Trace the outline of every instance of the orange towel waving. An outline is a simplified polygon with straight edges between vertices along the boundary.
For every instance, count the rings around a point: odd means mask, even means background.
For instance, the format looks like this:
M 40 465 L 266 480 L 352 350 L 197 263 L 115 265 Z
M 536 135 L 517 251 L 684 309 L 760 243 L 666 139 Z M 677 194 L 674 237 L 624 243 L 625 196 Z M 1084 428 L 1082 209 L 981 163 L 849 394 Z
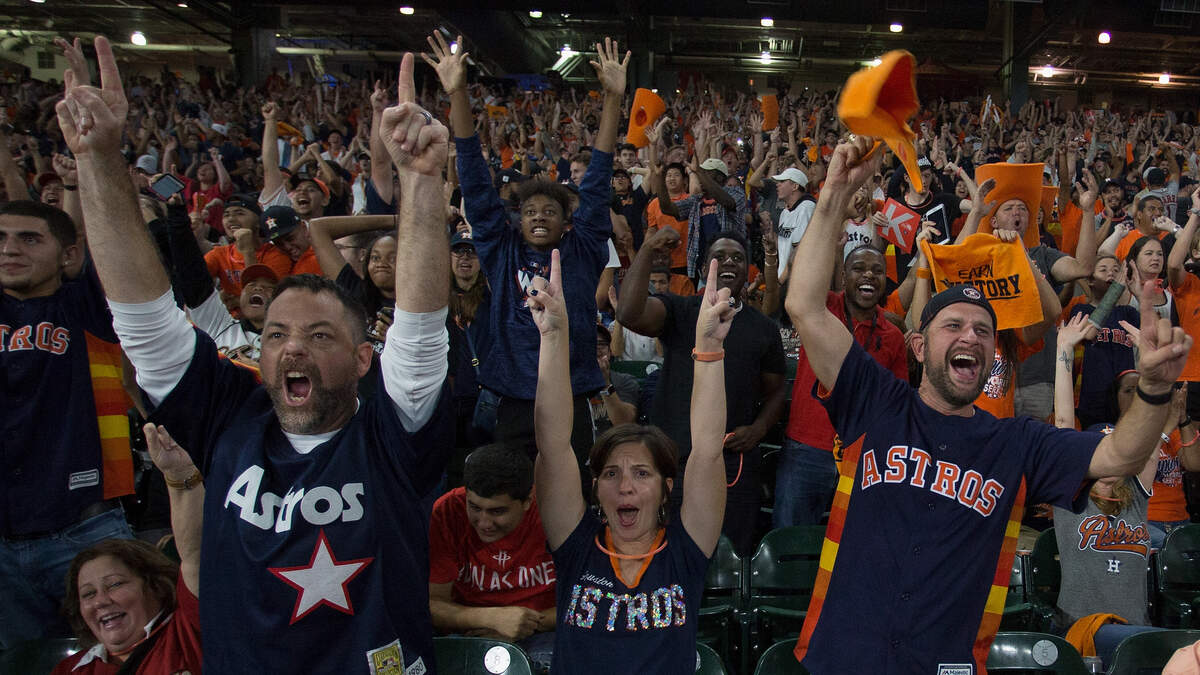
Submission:
M 778 127 L 779 117 L 779 105 L 777 96 L 773 94 L 762 96 L 761 106 L 763 117 L 763 125 L 762 127 L 764 131 L 772 131 Z
M 838 117 L 853 133 L 883 139 L 901 161 L 917 190 L 923 190 L 914 143 L 915 135 L 907 120 L 916 113 L 919 107 L 915 80 L 916 58 L 905 50 L 894 50 L 882 56 L 880 65 L 858 71 L 850 76 L 842 90 L 837 109 Z
M 971 284 L 987 297 L 997 316 L 997 329 L 1018 328 L 1035 324 L 1043 320 L 1041 305 L 1035 277 L 1025 252 L 1016 242 L 1008 243 L 1002 242 L 993 235 L 977 233 L 968 237 L 959 245 L 932 245 L 925 241 L 921 241 L 921 247 L 929 261 L 933 284 L 931 295 L 946 289 L 953 285 Z

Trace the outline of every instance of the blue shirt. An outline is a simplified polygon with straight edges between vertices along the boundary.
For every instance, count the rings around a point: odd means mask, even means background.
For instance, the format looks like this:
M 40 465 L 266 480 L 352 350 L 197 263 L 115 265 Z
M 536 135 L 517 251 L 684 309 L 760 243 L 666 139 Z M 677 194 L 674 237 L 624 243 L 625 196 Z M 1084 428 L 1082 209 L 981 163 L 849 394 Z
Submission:
M 476 317 L 476 325 L 486 319 L 487 345 L 476 344 L 480 361 L 480 382 L 486 387 L 507 397 L 529 400 L 535 399 L 540 335 L 526 302 L 527 292 L 535 276 L 549 277 L 551 252 L 535 250 L 524 242 L 521 231 L 510 224 L 506 209 L 493 185 L 476 136 L 456 139 L 457 163 L 466 217 L 472 226 L 473 238 L 483 272 L 487 277 L 491 291 L 489 312 L 485 318 Z M 573 228 L 564 232 L 558 246 L 563 272 L 564 295 L 570 326 L 570 364 L 573 392 L 578 395 L 591 393 L 605 386 L 596 357 L 596 316 L 595 291 L 608 257 L 608 242 L 612 231 L 608 210 L 613 154 L 595 150 L 579 191 L 579 207 L 572 216 Z
M 604 527 L 589 509 L 569 537 L 553 554 L 558 579 L 556 590 L 558 612 L 552 672 L 558 675 L 577 673 L 643 673 L 691 675 L 696 671 L 696 641 L 700 602 L 709 561 L 675 517 L 666 527 L 665 548 L 653 556 L 636 586 L 630 589 L 615 573 L 610 557 L 596 547 L 596 536 L 604 538 Z
M 377 396 L 363 401 L 346 426 L 308 454 L 298 454 L 283 434 L 267 393 L 251 373 L 218 357 L 211 339 L 197 331 L 196 351 L 185 376 L 152 415 L 193 457 L 204 473 L 206 488 L 200 583 L 206 591 L 200 614 L 206 673 L 369 673 L 368 659 L 402 658 L 406 666 L 420 658 L 428 672 L 434 671 L 431 618 L 428 604 L 428 514 L 419 504 L 439 479 L 454 436 L 446 387 L 432 419 L 416 433 L 406 432 L 380 379 L 376 385 Z
M 925 404 L 915 390 L 882 367 L 856 343 L 852 344 L 833 388 L 823 400 L 855 473 L 843 477 L 835 503 L 848 496 L 842 527 L 832 514 L 822 558 L 822 569 L 832 557 L 832 569 L 824 583 L 820 574 L 804 630 L 812 635 L 803 665 L 815 675 L 831 673 L 938 673 L 940 664 L 968 667 L 954 672 L 981 672 L 973 653 L 989 594 L 1001 567 L 1006 586 L 1012 558 L 1001 551 L 1015 509 L 1026 503 L 1044 503 L 1079 509 L 1087 494 L 1082 489 L 1092 454 L 1102 435 L 1055 428 L 1031 418 L 999 419 L 976 407 L 973 417 L 942 415 Z

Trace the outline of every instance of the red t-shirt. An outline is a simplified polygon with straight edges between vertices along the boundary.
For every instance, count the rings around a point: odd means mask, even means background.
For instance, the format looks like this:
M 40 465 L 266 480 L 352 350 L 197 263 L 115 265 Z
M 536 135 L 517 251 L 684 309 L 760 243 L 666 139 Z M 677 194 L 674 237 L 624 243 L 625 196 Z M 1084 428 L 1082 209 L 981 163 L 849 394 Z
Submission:
M 791 439 L 812 447 L 832 450 L 835 433 L 824 406 L 811 394 L 817 377 L 807 359 L 805 348 L 801 347 L 786 435 Z M 877 307 L 874 328 L 871 322 L 854 322 L 853 338 L 878 362 L 902 380 L 907 381 L 908 375 L 905 340 L 900 330 L 884 318 L 882 308 Z M 845 306 L 843 293 L 828 292 L 826 306 L 838 318 L 845 322 Z
M 136 671 L 136 675 L 155 675 L 161 673 L 191 672 L 197 674 L 201 672 L 202 659 L 197 598 L 189 591 L 180 576 L 176 588 L 177 598 L 175 612 L 156 629 L 163 632 Z M 106 662 L 93 650 L 85 650 L 66 658 L 56 666 L 51 675 L 111 675 L 117 673 L 122 663 Z M 86 658 L 88 662 L 74 670 L 79 663 Z
M 468 522 L 465 488 L 459 487 L 441 496 L 434 504 L 430 525 L 430 584 L 452 583 L 452 600 L 459 604 L 478 607 L 521 606 L 540 611 L 553 608 L 555 604 L 555 568 L 548 548 L 535 497 L 518 527 L 499 541 L 484 543 Z
M 176 176 L 182 179 L 185 185 L 184 195 L 188 206 L 189 211 L 193 211 L 195 207 L 194 195 L 198 194 L 202 195 L 205 204 L 218 200 L 222 202 L 230 197 L 232 193 L 232 189 L 225 191 L 221 190 L 219 183 L 201 191 L 199 182 L 182 176 Z M 223 225 L 223 203 L 210 207 L 206 222 L 217 234 L 226 234 Z
M 223 292 L 235 296 L 240 294 L 242 289 L 241 273 L 247 265 L 243 257 L 233 244 L 229 244 L 212 248 L 204 257 L 210 276 L 218 278 Z M 293 266 L 292 259 L 272 244 L 266 241 L 256 252 L 257 262 L 270 267 L 280 279 L 290 274 Z

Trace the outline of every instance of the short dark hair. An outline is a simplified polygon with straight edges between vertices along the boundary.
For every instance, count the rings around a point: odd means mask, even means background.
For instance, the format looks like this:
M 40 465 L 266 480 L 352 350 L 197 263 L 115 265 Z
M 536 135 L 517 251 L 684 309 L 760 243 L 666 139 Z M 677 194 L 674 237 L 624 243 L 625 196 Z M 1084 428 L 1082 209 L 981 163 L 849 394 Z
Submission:
M 619 153 L 628 150 L 637 153 L 637 148 L 634 144 L 630 143 L 621 143 L 616 145 L 616 152 Z
M 484 498 L 491 498 L 503 493 L 515 500 L 522 501 L 529 499 L 533 485 L 533 464 L 529 458 L 531 442 L 508 441 L 494 443 L 480 447 L 469 454 L 464 461 L 463 470 L 463 482 L 466 489 Z
M 66 591 L 63 603 L 63 611 L 71 627 L 75 632 L 83 648 L 89 647 L 98 641 L 86 624 L 81 613 L 78 585 L 78 578 L 82 566 L 88 562 L 108 555 L 121 562 L 143 581 L 146 593 L 156 598 L 162 610 L 167 612 L 174 611 L 176 603 L 176 584 L 179 571 L 178 565 L 149 543 L 134 539 L 106 539 L 77 554 L 70 564 L 66 577 Z
M 673 169 L 678 170 L 685 179 L 687 175 L 686 166 L 682 163 L 677 162 L 673 162 L 668 164 L 664 167 L 663 172 L 664 178 L 666 173 L 666 172 Z
M 523 203 L 528 199 L 534 196 L 541 195 L 557 202 L 561 207 L 564 220 L 570 215 L 571 192 L 564 186 L 543 177 L 538 177 L 520 183 L 516 189 L 517 203 Z
M 586 150 L 582 150 L 570 158 L 570 164 L 579 163 L 583 164 L 586 166 L 590 165 L 592 155 L 590 151 Z
M 588 465 L 594 481 L 599 478 L 613 451 L 621 445 L 629 443 L 640 443 L 648 449 L 656 469 L 662 477 L 662 488 L 664 498 L 670 493 L 665 480 L 675 478 L 678 470 L 678 450 L 676 445 L 658 426 L 628 423 L 615 426 L 606 431 L 598 437 L 590 451 Z M 595 501 L 595 491 L 593 487 L 593 498 Z
M 1140 211 L 1144 209 L 1147 202 L 1153 200 L 1165 205 L 1161 197 L 1155 194 L 1147 194 L 1139 199 L 1137 203 L 1137 211 Z
M 749 242 L 746 236 L 734 230 L 728 230 L 717 234 L 710 243 L 705 253 L 704 262 L 704 269 L 701 276 L 707 275 L 707 266 L 712 257 L 712 250 L 716 243 L 723 239 L 727 239 L 735 241 L 742 247 L 744 252 L 748 255 L 751 249 Z M 751 264 L 748 259 L 747 265 Z
M 15 200 L 0 205 L 0 216 L 7 215 L 36 218 L 46 223 L 49 232 L 59 243 L 64 248 L 75 245 L 78 240 L 75 224 L 69 215 L 61 209 L 40 202 L 29 200 Z
M 650 275 L 659 274 L 665 274 L 669 277 L 671 273 L 669 267 L 663 266 L 656 266 L 651 269 L 649 273 Z
M 294 289 L 308 292 L 313 294 L 328 293 L 333 295 L 341 304 L 351 323 L 352 334 L 356 343 L 366 342 L 367 314 L 361 302 L 334 281 L 312 274 L 301 274 L 284 277 L 275 288 L 267 307 L 268 312 L 272 303 L 286 291 Z

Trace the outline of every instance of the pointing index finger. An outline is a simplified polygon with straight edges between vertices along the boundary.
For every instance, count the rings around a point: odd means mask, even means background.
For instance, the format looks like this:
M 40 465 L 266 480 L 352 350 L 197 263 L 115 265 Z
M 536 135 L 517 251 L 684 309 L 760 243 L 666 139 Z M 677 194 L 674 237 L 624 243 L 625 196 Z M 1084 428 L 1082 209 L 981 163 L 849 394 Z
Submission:
M 94 43 L 97 54 L 98 68 L 100 75 L 102 89 L 107 92 L 114 92 L 124 94 L 120 76 L 110 44 L 105 36 L 96 36 Z
M 562 276 L 560 253 L 557 248 L 552 251 L 550 278 L 550 284 L 557 292 L 561 290 L 562 284 Z
M 401 104 L 409 102 L 415 102 L 416 98 L 415 93 L 415 87 L 413 74 L 414 66 L 414 58 L 412 52 L 406 52 L 402 59 L 398 79 L 398 102 Z

